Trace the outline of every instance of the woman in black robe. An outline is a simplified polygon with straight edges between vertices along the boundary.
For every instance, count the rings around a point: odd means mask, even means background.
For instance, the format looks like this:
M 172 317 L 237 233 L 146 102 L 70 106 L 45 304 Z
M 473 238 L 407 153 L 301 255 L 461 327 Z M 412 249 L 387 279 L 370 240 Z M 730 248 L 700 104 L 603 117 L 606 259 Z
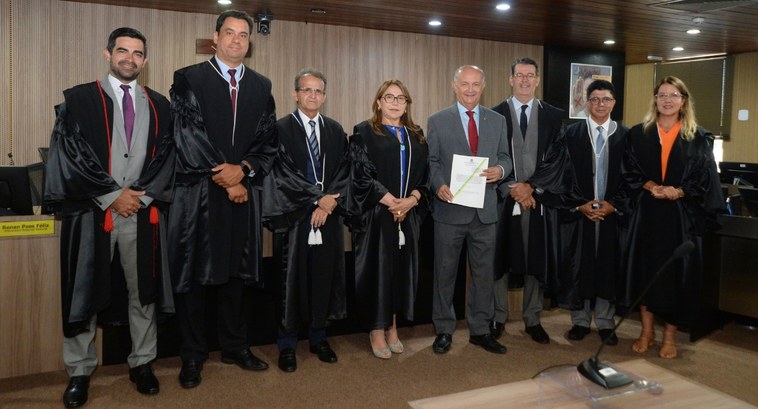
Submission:
M 635 126 L 630 131 L 629 146 L 622 170 L 625 180 L 631 189 L 634 210 L 631 222 L 629 260 L 626 279 L 626 300 L 636 298 L 658 270 L 680 244 L 688 240 L 695 244 L 695 251 L 677 261 L 663 274 L 643 300 L 640 308 L 642 332 L 632 348 L 635 352 L 644 353 L 655 343 L 654 320 L 656 314 L 666 322 L 659 356 L 665 359 L 677 357 L 675 340 L 678 325 L 697 326 L 702 269 L 702 238 L 704 233 L 715 225 L 715 215 L 723 206 L 718 175 L 712 151 L 713 135 L 696 123 L 691 97 L 685 84 L 677 77 L 665 77 L 655 89 L 650 109 L 643 123 Z
M 427 178 L 427 165 L 428 149 L 421 128 L 413 122 L 410 112 L 412 100 L 406 87 L 399 80 L 388 80 L 381 85 L 372 104 L 373 115 L 370 119 L 355 126 L 350 142 L 352 169 L 351 213 L 359 215 L 351 224 L 355 261 L 356 305 L 359 321 L 370 330 L 370 339 L 373 352 L 378 358 L 387 359 L 394 353 L 403 353 L 403 346 L 398 337 L 396 326 L 396 315 L 412 321 L 417 286 L 418 266 L 418 237 L 428 197 Z

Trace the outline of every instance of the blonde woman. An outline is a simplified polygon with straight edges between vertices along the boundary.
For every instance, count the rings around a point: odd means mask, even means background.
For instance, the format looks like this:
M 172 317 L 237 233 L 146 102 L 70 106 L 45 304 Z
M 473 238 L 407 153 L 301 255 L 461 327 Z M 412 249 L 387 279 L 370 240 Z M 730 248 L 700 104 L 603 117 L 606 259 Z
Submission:
M 643 300 L 640 309 L 643 330 L 631 349 L 638 353 L 643 353 L 653 346 L 655 339 L 654 320 L 656 315 L 665 322 L 662 343 L 658 354 L 663 359 L 677 358 L 676 337 L 679 325 L 697 329 L 701 310 L 700 304 L 702 259 L 702 235 L 715 225 L 715 215 L 724 206 L 716 166 L 712 152 L 714 135 L 697 125 L 692 98 L 685 84 L 677 77 L 666 77 L 655 87 L 649 111 L 643 122 L 630 129 L 629 145 L 622 170 L 626 182 L 631 189 L 634 212 L 631 220 L 630 251 L 628 260 L 626 300 L 636 298 L 664 262 L 682 242 L 689 240 L 695 243 L 695 251 L 676 261 L 663 274 Z

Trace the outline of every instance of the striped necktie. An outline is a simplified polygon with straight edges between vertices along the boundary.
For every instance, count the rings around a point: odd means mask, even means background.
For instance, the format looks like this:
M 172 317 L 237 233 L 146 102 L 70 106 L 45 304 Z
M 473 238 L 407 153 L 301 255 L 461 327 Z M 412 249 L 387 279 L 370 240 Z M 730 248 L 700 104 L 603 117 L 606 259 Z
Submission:
M 318 182 L 321 178 L 322 168 L 321 164 L 318 141 L 316 131 L 316 123 L 313 119 L 308 122 L 311 128 L 311 132 L 308 138 L 308 143 L 310 150 L 312 159 L 316 174 L 314 175 Z

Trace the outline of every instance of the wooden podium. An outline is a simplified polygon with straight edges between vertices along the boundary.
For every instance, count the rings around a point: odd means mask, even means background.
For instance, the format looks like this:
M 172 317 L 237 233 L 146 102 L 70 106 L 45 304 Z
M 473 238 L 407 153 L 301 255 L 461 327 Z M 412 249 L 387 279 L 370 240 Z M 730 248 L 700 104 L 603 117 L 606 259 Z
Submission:
M 0 217 L 0 295 L 0 378 L 18 376 L 62 369 L 62 333 L 59 242 L 60 236 L 60 223 L 51 216 L 16 216 Z

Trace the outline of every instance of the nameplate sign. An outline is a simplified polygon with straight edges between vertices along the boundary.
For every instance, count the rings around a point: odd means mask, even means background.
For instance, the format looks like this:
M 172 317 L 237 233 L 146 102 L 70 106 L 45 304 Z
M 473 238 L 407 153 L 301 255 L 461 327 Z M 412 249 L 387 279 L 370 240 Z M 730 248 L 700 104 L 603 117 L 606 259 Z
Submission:
M 55 234 L 55 220 L 49 220 L 25 221 L 10 221 L 4 222 L 0 221 L 0 237 L 36 236 L 51 235 Z

